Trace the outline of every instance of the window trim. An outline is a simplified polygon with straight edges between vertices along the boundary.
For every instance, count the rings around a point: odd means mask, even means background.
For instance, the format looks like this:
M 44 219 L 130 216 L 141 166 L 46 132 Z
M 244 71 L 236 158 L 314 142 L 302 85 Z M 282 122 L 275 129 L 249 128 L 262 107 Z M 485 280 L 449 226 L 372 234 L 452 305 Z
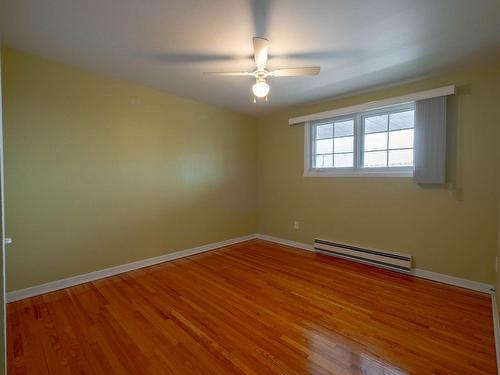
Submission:
M 304 177 L 404 177 L 409 178 L 413 177 L 414 171 L 414 166 L 408 167 L 378 167 L 368 168 L 362 167 L 363 133 L 364 123 L 363 118 L 369 115 L 372 116 L 381 113 L 386 113 L 390 114 L 412 109 L 415 109 L 415 102 L 407 102 L 375 109 L 372 109 L 361 112 L 349 114 L 307 122 L 304 125 Z M 331 121 L 337 122 L 349 119 L 354 119 L 354 168 L 312 168 L 314 149 L 312 145 L 313 133 L 316 125 L 327 123 Z
M 416 92 L 409 94 L 383 99 L 331 110 L 288 119 L 288 124 L 292 126 L 298 124 L 303 124 L 307 122 L 323 119 L 333 118 L 341 115 L 357 113 L 379 108 L 388 107 L 404 103 L 415 102 L 421 100 L 429 99 L 443 96 L 454 95 L 456 90 L 455 85 L 450 85 L 433 89 Z

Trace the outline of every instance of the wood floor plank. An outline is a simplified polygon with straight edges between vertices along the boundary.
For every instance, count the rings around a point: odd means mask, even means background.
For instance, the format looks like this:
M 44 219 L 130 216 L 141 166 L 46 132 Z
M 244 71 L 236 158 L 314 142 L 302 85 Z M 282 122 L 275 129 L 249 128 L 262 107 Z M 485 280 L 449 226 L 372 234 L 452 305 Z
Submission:
M 8 304 L 8 374 L 244 374 L 249 375 L 280 374 L 344 374 L 393 375 L 422 374 L 496 374 L 496 367 L 491 305 L 488 295 L 287 247 L 260 240 L 253 240 L 212 251 Z

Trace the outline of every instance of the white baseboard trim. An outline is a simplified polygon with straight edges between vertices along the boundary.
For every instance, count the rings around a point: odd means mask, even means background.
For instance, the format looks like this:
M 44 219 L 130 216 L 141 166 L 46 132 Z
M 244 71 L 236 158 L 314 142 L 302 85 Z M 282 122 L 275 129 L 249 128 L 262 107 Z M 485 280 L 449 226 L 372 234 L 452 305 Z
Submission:
M 409 273 L 417 277 L 439 282 L 464 288 L 485 293 L 491 293 L 492 285 L 471 280 L 465 279 L 425 270 L 416 268 L 415 268 Z
M 430 280 L 464 288 L 485 293 L 490 293 L 493 286 L 488 284 L 465 279 L 434 272 L 416 268 L 413 268 L 409 274 L 418 277 Z M 263 234 L 257 234 L 256 238 L 265 240 L 301 249 L 309 251 L 314 251 L 313 245 L 280 238 Z
M 13 291 L 6 294 L 6 301 L 7 303 L 62 289 L 88 282 L 157 264 L 193 255 L 253 239 L 260 239 L 308 251 L 314 251 L 313 245 L 285 239 L 263 234 L 253 234 L 249 235 L 179 251 L 130 263 L 108 268 L 101 270 L 59 280 L 23 289 Z M 492 285 L 464 279 L 420 269 L 412 269 L 411 275 L 451 285 L 486 293 L 491 293 Z
M 496 295 L 494 291 L 491 294 L 492 310 L 494 330 L 495 346 L 496 351 L 497 369 L 497 374 L 500 375 L 500 325 L 497 305 L 496 300 Z
M 314 251 L 314 246 L 311 244 L 307 244 L 290 240 L 280 238 L 268 235 L 262 234 L 256 234 L 256 238 L 280 244 L 297 248 L 304 250 L 310 251 Z
M 6 302 L 8 303 L 46 293 L 66 288 L 80 284 L 138 269 L 157 264 L 189 256 L 220 248 L 226 246 L 257 238 L 255 234 L 244 236 L 192 248 L 138 261 L 96 271 L 43 284 L 27 288 L 13 291 L 6 294 Z

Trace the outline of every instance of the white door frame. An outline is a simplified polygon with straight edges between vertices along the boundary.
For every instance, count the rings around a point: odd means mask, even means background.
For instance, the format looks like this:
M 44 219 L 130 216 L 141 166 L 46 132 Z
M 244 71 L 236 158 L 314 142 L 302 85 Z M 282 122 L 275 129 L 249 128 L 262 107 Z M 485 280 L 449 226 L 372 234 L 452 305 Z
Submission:
M 3 149 L 3 122 L 2 99 L 1 54 L 1 48 L 0 50 L 0 248 L 1 266 L 0 271 L 1 273 L 0 278 L 1 282 L 0 295 L 0 305 L 2 321 L 0 323 L 0 338 L 3 342 L 3 353 L 0 353 L 3 358 L 3 364 L 4 368 L 2 370 L 0 364 L 0 372 L 7 373 L 7 344 L 6 337 L 7 339 L 6 328 L 6 291 L 5 284 L 6 286 L 5 271 L 5 226 L 4 203 L 4 180 Z

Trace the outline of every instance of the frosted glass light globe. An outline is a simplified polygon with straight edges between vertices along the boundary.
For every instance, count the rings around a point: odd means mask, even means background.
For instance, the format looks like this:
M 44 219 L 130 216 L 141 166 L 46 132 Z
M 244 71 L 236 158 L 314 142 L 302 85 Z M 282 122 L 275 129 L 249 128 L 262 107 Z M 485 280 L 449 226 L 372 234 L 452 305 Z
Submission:
M 268 95 L 270 88 L 270 86 L 264 81 L 259 81 L 261 82 L 257 82 L 252 86 L 252 90 L 255 96 L 261 98 L 265 97 Z

